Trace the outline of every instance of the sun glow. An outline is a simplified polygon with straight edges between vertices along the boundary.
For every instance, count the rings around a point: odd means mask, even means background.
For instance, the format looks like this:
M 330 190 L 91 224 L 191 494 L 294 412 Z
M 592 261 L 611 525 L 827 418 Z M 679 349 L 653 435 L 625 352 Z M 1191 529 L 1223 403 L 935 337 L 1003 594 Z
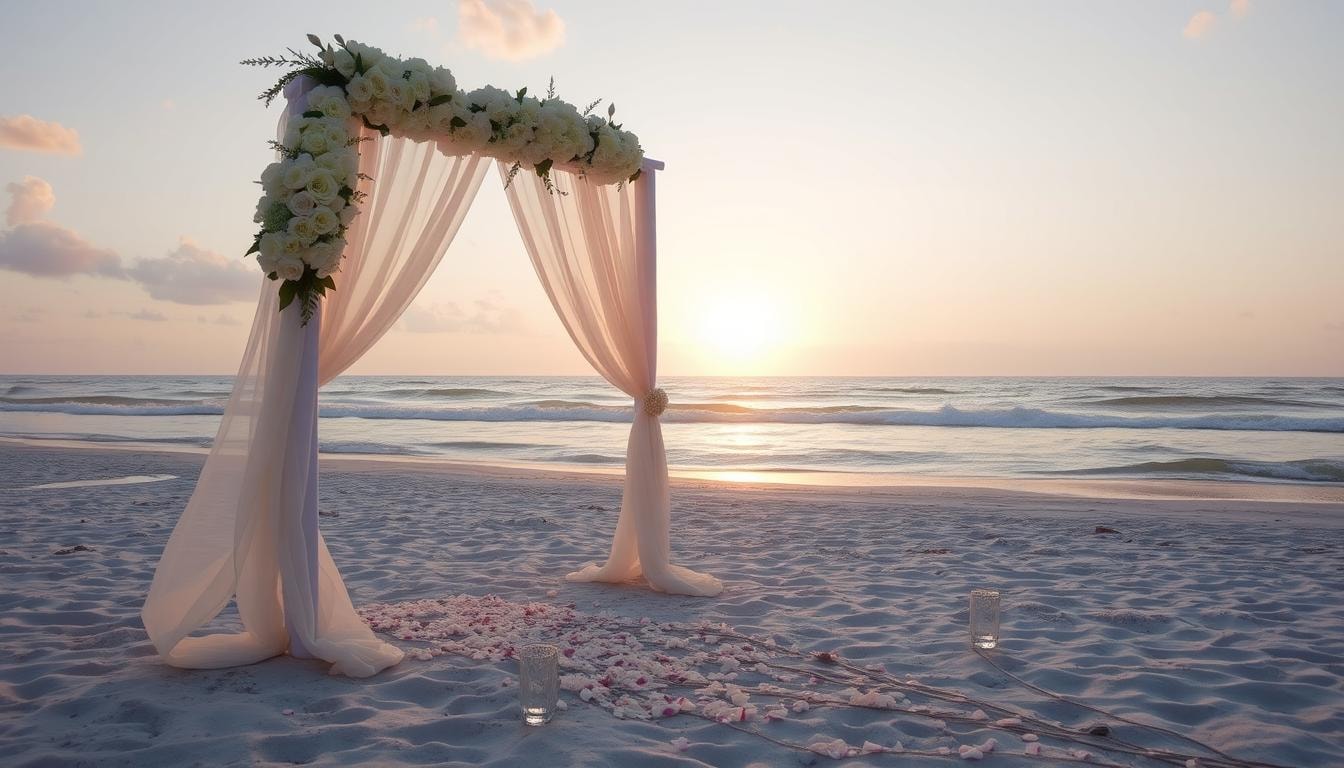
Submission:
M 697 341 L 706 361 L 720 374 L 749 374 L 759 372 L 761 367 L 779 348 L 784 337 L 781 325 L 782 317 L 777 305 L 767 297 L 746 292 L 737 292 L 710 300 L 700 308 Z

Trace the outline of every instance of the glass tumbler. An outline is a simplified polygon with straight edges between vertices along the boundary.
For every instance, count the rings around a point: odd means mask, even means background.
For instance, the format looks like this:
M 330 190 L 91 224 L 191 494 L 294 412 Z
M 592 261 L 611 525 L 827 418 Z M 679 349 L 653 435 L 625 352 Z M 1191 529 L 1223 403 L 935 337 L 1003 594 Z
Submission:
M 1000 594 L 997 590 L 975 589 L 970 592 L 969 617 L 971 640 L 974 647 L 984 649 L 994 649 L 1000 640 Z
M 558 662 L 559 652 L 556 646 L 545 644 L 533 644 L 521 647 L 518 655 L 520 675 L 519 693 L 524 722 L 528 725 L 540 725 L 550 721 L 555 711 L 559 693 L 559 669 Z

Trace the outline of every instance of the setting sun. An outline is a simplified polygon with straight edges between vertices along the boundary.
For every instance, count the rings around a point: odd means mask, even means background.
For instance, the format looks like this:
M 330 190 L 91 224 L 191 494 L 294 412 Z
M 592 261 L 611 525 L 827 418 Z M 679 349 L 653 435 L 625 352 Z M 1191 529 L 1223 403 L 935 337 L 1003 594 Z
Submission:
M 757 369 L 767 357 L 778 350 L 782 339 L 781 330 L 782 317 L 776 304 L 763 295 L 743 291 L 721 295 L 710 301 L 701 314 L 698 329 L 698 342 L 716 371 L 722 373 L 750 373 Z

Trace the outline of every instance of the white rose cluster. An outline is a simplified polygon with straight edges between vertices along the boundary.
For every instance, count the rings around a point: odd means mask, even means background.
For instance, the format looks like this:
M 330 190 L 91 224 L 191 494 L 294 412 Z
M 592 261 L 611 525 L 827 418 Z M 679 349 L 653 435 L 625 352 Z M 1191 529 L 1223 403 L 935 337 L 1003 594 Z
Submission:
M 306 93 L 307 104 L 303 112 L 291 115 L 281 145 L 282 159 L 268 166 L 260 177 L 264 192 L 254 217 L 260 228 L 251 249 L 265 273 L 281 281 L 281 308 L 298 296 L 304 297 L 304 322 L 316 297 L 335 285 L 331 276 L 340 269 L 347 228 L 358 211 L 358 122 L 387 134 L 435 144 L 445 154 L 458 155 L 478 152 L 547 178 L 553 167 L 576 173 L 597 184 L 620 183 L 637 177 L 644 157 L 637 136 L 612 122 L 614 107 L 605 116 L 582 114 L 575 106 L 551 96 L 541 99 L 488 86 L 468 92 L 459 89 L 452 72 L 417 58 L 399 59 L 370 46 L 336 37 L 337 46 L 325 46 L 311 34 L 308 39 L 321 49 L 319 58 L 292 52 L 295 59 L 262 58 L 243 62 L 264 66 L 287 62 L 299 66 L 263 95 L 268 104 L 296 74 L 321 83 Z
M 420 58 L 398 59 L 379 49 L 353 41 L 343 41 L 339 47 L 325 47 L 321 59 L 346 80 L 345 94 L 352 113 L 389 133 L 419 141 L 434 141 L 446 155 L 476 152 L 544 174 L 553 166 L 580 173 L 596 184 L 623 182 L 638 173 L 644 155 L 636 135 L 601 117 L 581 114 L 575 106 L 555 98 L 539 99 L 526 95 L 526 89 L 515 94 L 488 85 L 465 93 L 447 68 L 433 67 Z
M 260 179 L 263 189 L 254 220 L 262 227 L 253 247 L 263 271 L 285 281 L 298 281 L 309 267 L 323 280 L 338 271 L 346 244 L 344 233 L 358 211 L 356 195 L 359 154 L 352 142 L 351 107 L 341 86 L 317 87 L 307 94 L 307 110 L 290 118 L 281 144 L 288 150 L 285 157 L 265 168 Z

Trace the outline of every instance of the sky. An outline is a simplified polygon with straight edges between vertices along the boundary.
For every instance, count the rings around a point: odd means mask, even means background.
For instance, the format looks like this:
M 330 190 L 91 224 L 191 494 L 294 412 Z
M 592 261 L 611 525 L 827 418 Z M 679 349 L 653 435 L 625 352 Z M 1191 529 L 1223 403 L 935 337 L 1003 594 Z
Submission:
M 233 373 L 253 319 L 261 271 L 242 256 L 255 232 L 252 215 L 280 109 L 255 100 L 276 74 L 238 65 L 239 59 L 305 46 L 304 33 L 339 34 L 452 69 L 461 87 L 543 88 L 554 75 L 559 95 L 579 105 L 604 97 L 650 155 L 668 164 L 658 179 L 660 372 L 666 375 L 1344 375 L 1344 3 L 1277 0 L 1127 0 L 1123 2 L 580 2 L 576 0 L 485 0 L 359 3 L 0 2 L 0 367 L 0 373 Z M 396 327 L 351 372 L 365 374 L 590 374 L 555 317 L 530 267 L 497 180 L 490 175 L 438 271 Z

